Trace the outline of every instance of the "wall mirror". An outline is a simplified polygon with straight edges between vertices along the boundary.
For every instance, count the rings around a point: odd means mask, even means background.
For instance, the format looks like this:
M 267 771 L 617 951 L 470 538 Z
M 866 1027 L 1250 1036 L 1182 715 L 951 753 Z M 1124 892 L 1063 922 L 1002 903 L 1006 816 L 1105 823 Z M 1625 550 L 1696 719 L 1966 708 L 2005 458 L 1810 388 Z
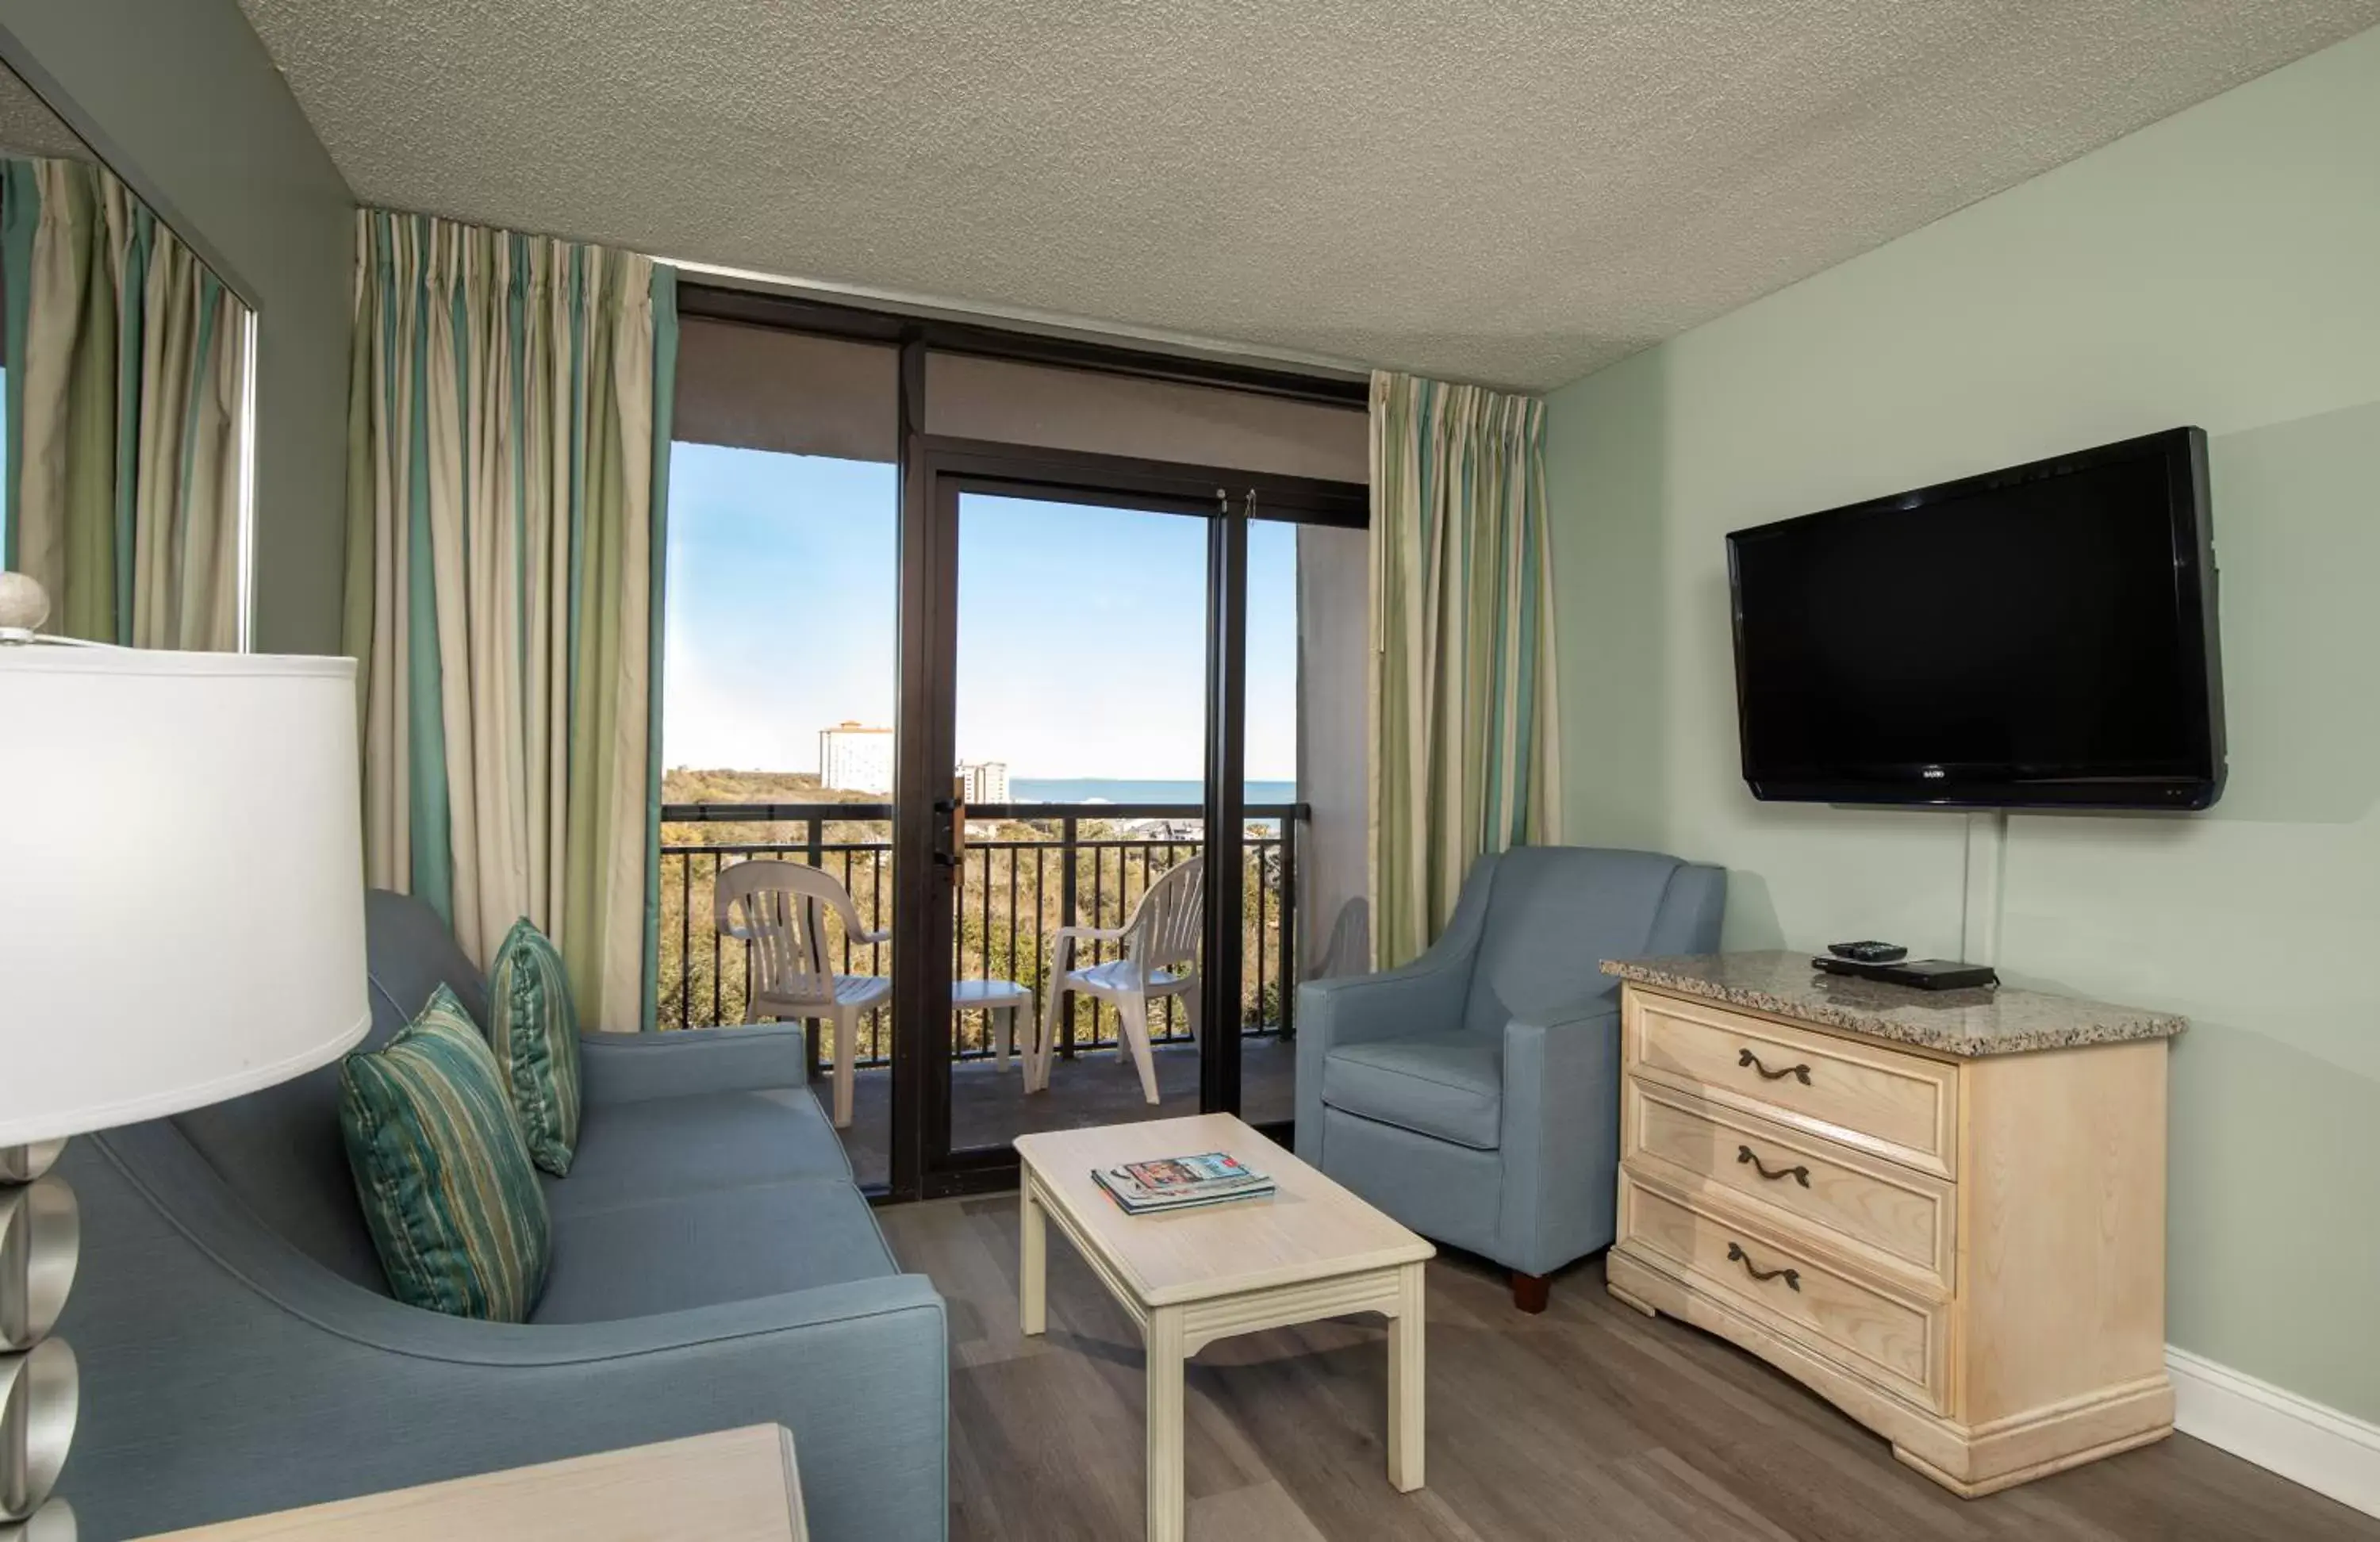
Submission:
M 0 567 L 30 574 L 48 590 L 48 633 L 128 646 L 233 651 L 248 645 L 254 325 L 252 312 L 20 78 L 0 65 L 0 368 L 5 368 L 5 503 L 0 504 Z

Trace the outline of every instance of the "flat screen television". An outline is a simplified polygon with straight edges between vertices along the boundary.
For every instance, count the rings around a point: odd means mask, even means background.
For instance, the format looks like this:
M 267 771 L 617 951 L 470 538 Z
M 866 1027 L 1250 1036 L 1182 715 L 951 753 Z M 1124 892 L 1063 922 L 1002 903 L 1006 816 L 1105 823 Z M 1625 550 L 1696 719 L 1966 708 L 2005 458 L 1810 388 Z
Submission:
M 1729 534 L 1742 776 L 1759 799 L 1982 807 L 2076 807 L 2204 809 L 2219 795 L 2225 774 L 2216 589 L 2203 431 L 2183 428 Z

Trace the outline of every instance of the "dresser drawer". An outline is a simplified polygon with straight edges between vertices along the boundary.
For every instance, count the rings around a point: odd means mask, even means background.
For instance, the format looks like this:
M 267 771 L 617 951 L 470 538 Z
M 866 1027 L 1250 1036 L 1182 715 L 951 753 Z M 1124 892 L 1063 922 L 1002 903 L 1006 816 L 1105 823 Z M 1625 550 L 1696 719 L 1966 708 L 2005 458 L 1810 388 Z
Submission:
M 1908 1269 L 1924 1277 L 1928 1293 L 1948 1293 L 1953 1286 L 1956 1189 L 1952 1184 L 1789 1127 L 1710 1104 L 1663 1085 L 1632 1075 L 1623 1095 L 1623 1159 L 1671 1187 L 1717 1187 L 1782 1212 L 1779 1224 L 1805 1226 L 1832 1235 L 1840 1248 L 1878 1256 L 1881 1267 Z
M 1630 990 L 1623 1016 L 1626 1060 L 1632 1072 L 1701 1096 L 1716 1105 L 1740 1110 L 1943 1176 L 1953 1176 L 1959 1071 L 1955 1065 L 1857 1040 L 1808 1032 L 1760 1017 Z
M 1842 1368 L 1926 1409 L 1941 1413 L 1948 1403 L 1949 1304 L 1905 1297 L 1825 1264 L 1764 1232 L 1739 1223 L 1723 1207 L 1662 1192 L 1624 1169 L 1620 1186 L 1620 1244 L 1627 1252 L 1682 1274 L 1695 1291 L 1724 1303 Z

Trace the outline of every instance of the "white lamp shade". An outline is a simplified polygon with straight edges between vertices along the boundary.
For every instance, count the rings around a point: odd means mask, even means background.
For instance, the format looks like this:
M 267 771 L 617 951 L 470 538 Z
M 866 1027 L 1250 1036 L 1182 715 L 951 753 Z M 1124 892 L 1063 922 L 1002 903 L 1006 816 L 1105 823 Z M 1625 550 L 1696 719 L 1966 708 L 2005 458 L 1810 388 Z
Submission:
M 28 1144 L 178 1112 L 280 1082 L 326 1062 L 357 1042 L 368 1028 L 356 702 L 352 660 L 0 644 L 0 1147 Z

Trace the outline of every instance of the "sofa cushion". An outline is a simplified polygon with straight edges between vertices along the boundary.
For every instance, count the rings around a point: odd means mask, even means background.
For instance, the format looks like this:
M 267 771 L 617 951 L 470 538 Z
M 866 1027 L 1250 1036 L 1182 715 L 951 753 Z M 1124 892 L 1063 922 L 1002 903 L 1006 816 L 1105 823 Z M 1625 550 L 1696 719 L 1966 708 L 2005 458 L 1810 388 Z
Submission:
M 474 1022 L 484 1025 L 491 1019 L 485 979 L 457 945 L 446 922 L 432 906 L 418 897 L 374 890 L 366 892 L 368 973 L 376 1026 L 394 1032 L 421 1009 L 441 984 L 450 989 Z
M 1457 1031 L 1449 1033 L 1412 1035 L 1354 1044 L 1332 1050 L 1324 1062 L 1321 1099 L 1328 1106 L 1410 1131 L 1478 1149 L 1494 1149 L 1500 1142 L 1501 1102 L 1501 1035 Z
M 310 1257 L 353 1282 L 385 1294 L 388 1289 L 350 1177 L 340 1129 L 338 1066 L 332 1063 L 258 1092 L 176 1116 L 173 1123 L 225 1184 L 268 1228 Z M 438 985 L 448 986 L 474 1022 L 485 1023 L 486 989 L 434 910 L 419 899 L 376 890 L 366 892 L 369 996 L 374 1022 L 359 1050 L 378 1049 L 428 1002 Z
M 526 1321 L 544 1284 L 550 1258 L 550 1221 L 544 1199 L 489 1045 L 449 990 L 442 986 L 418 1017 L 381 1050 L 350 1054 L 342 1062 L 340 1119 L 358 1198 L 393 1293 L 407 1304 L 456 1316 L 507 1322 Z
M 561 955 L 542 931 L 524 917 L 516 922 L 500 945 L 489 975 L 490 1017 L 485 1020 L 498 1068 L 533 1162 L 558 1177 L 569 1173 L 581 1123 L 581 1077 L 577 1023 Z
M 637 1317 L 900 1273 L 865 1198 L 847 1180 L 817 1179 L 726 1188 L 555 1217 L 553 1268 L 532 1323 L 592 1322 Z
M 386 1295 L 388 1290 L 370 1235 L 362 1220 L 342 1139 L 338 1115 L 339 1071 L 335 1061 L 276 1087 L 176 1116 L 170 1121 L 224 1184 L 269 1230 L 310 1257 L 354 1283 Z M 379 1048 L 387 1037 L 376 1025 L 360 1048 Z
M 851 1182 L 851 1171 L 842 1145 L 816 1099 L 806 1087 L 713 1093 L 589 1106 L 570 1176 L 546 1184 L 548 1202 L 557 1217 L 712 1190 L 808 1178 Z

